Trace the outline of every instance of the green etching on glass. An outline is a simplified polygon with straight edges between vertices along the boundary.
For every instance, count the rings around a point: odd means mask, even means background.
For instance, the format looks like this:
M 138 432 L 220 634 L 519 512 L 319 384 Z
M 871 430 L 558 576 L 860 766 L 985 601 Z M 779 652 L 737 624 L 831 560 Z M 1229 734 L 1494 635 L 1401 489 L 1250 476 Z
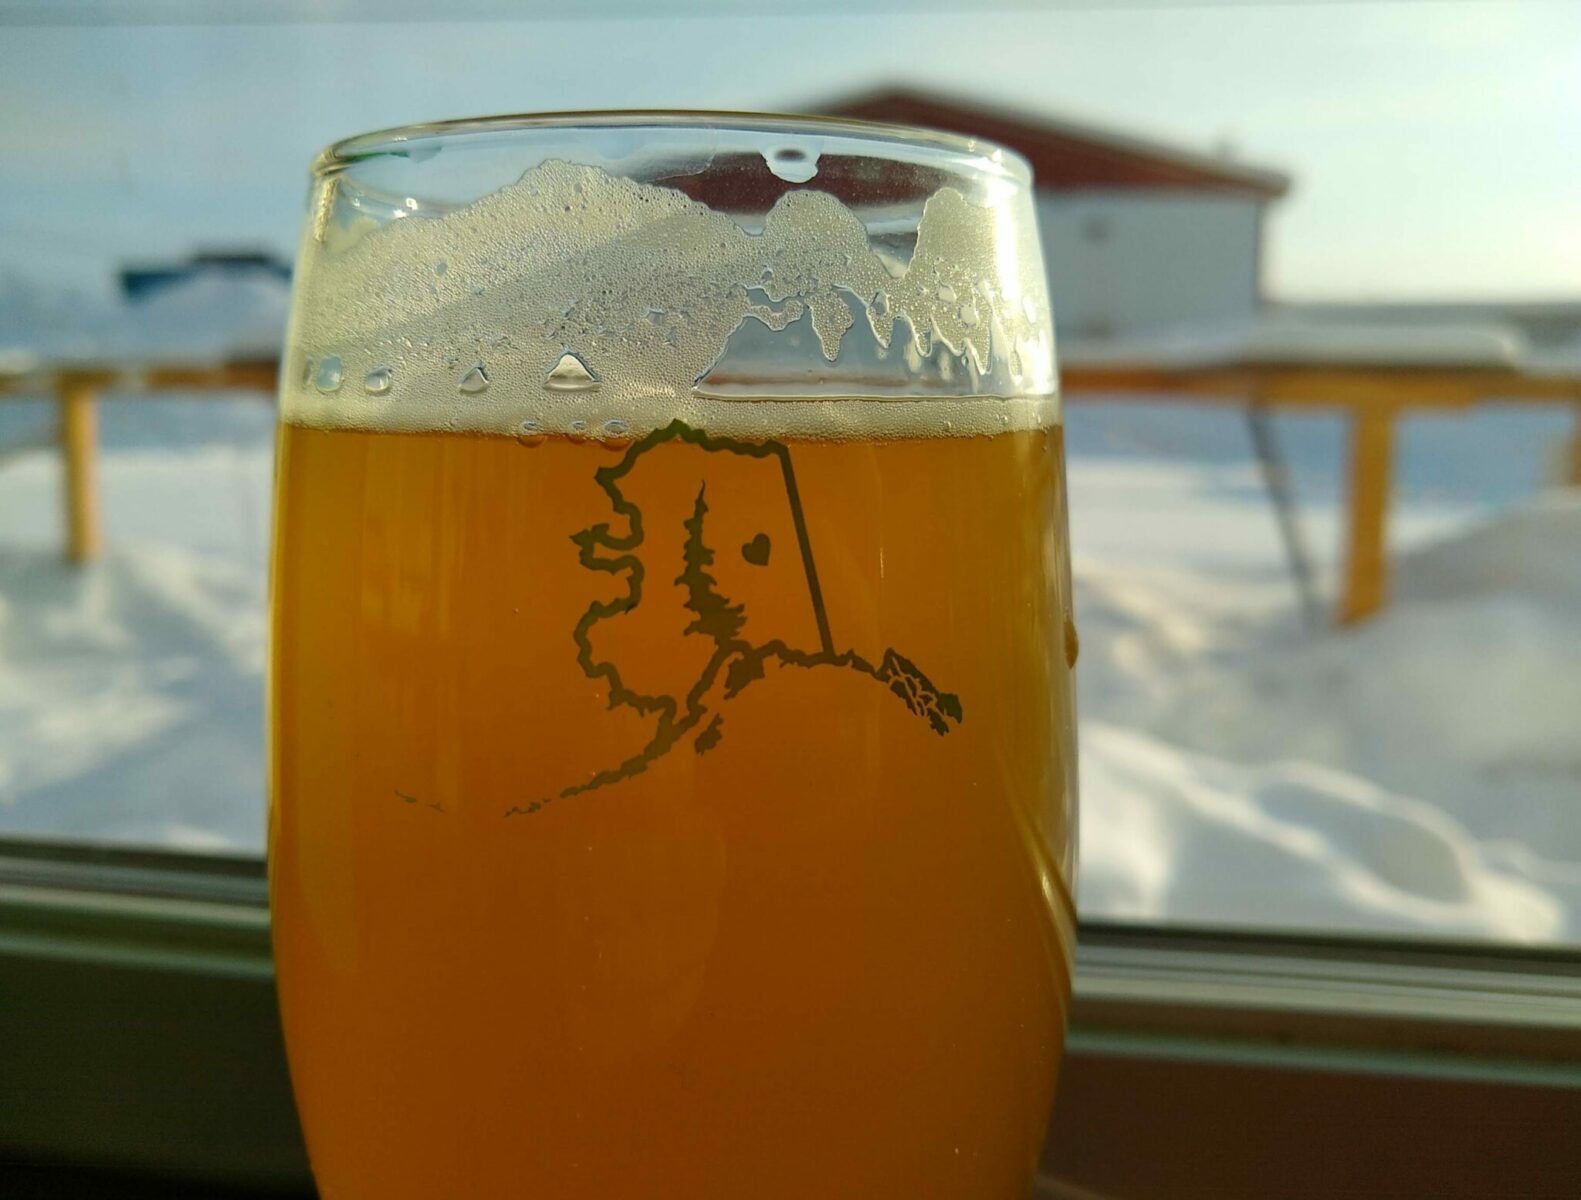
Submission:
M 609 708 L 625 707 L 658 720 L 652 737 L 638 752 L 549 797 L 510 807 L 506 816 L 534 814 L 558 798 L 573 797 L 638 775 L 697 729 L 692 748 L 700 755 L 716 747 L 725 735 L 724 716 L 711 710 L 704 698 L 723 677 L 723 699 L 727 702 L 764 675 L 767 661 L 790 667 L 849 669 L 881 683 L 936 734 L 945 735 L 964 717 L 958 696 L 941 690 L 908 658 L 889 647 L 876 665 L 853 650 L 835 650 L 788 446 L 776 440 L 752 441 L 712 436 L 676 420 L 633 443 L 617 463 L 598 468 L 594 479 L 626 526 L 623 533 L 603 521 L 572 535 L 583 567 L 625 578 L 625 594 L 590 604 L 573 631 L 579 668 L 590 679 L 607 684 Z M 683 696 L 645 693 L 627 685 L 615 663 L 597 658 L 590 635 L 598 623 L 631 611 L 641 603 L 647 568 L 636 552 L 645 539 L 643 512 L 622 490 L 621 482 L 649 450 L 674 440 L 714 453 L 728 453 L 778 461 L 821 646 L 817 651 L 800 650 L 777 638 L 757 645 L 741 637 L 746 607 L 722 594 L 711 571 L 716 556 L 706 540 L 707 484 L 700 487 L 684 522 L 683 571 L 673 581 L 686 590 L 685 608 L 694 616 L 683 633 L 709 638 L 715 647 L 700 675 Z M 761 532 L 740 550 L 745 560 L 755 565 L 767 564 L 771 543 Z

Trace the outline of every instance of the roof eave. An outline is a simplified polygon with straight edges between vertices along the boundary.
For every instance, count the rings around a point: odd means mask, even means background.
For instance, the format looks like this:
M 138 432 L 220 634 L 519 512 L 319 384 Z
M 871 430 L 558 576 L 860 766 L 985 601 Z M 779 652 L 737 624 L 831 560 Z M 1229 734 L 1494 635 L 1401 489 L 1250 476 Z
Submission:
M 844 115 L 861 115 L 862 110 L 887 103 L 901 103 L 925 111 L 930 109 L 983 118 L 1023 134 L 1028 141 L 1051 134 L 1110 148 L 1120 153 L 1179 167 L 1202 177 L 1187 186 L 1271 201 L 1288 194 L 1293 179 L 1282 171 L 1238 163 L 1081 122 L 1039 116 L 975 100 L 967 100 L 945 92 L 924 91 L 904 86 L 887 86 L 818 105 L 808 111 Z M 986 132 L 985 136 L 1003 141 L 1016 141 Z

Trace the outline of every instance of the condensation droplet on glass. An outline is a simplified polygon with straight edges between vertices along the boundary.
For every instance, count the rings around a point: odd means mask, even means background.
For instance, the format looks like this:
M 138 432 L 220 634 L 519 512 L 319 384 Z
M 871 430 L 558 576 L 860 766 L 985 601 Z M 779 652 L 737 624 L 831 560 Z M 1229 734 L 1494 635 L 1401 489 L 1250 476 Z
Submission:
M 392 386 L 393 374 L 392 368 L 388 366 L 381 366 L 369 371 L 363 380 L 363 389 L 370 395 L 381 395 L 387 393 Z
M 980 322 L 980 313 L 972 301 L 968 300 L 959 307 L 957 315 L 962 324 L 968 327 L 974 327 Z
M 311 357 L 306 357 L 303 362 L 300 382 L 302 387 L 306 387 L 311 385 L 313 381 L 316 369 L 316 361 Z
M 956 302 L 957 294 L 953 286 L 947 283 L 943 283 L 937 289 L 936 294 L 941 301 L 947 304 Z
M 517 440 L 521 445 L 530 448 L 542 445 L 546 438 L 541 425 L 537 420 L 529 418 L 521 421 L 518 428 Z
M 624 440 L 629 436 L 630 426 L 626 421 L 618 418 L 612 418 L 603 423 L 602 432 L 605 437 L 611 440 Z
M 764 151 L 764 158 L 767 166 L 775 176 L 788 182 L 797 183 L 807 182 L 817 174 L 818 154 L 798 146 L 787 145 Z
M 482 392 L 488 388 L 490 381 L 485 365 L 479 361 L 471 367 L 463 374 L 458 382 L 458 389 L 464 394 L 474 394 Z
M 1023 297 L 1022 305 L 1026 318 L 1030 322 L 1037 322 L 1039 310 L 1035 298 L 1029 294 Z
M 443 275 L 447 273 L 448 269 L 448 260 L 440 260 L 435 265 L 435 273 L 439 275 Z
M 568 436 L 571 441 L 576 442 L 585 441 L 587 433 L 587 422 L 581 419 L 577 419 L 570 422 Z
M 325 358 L 319 363 L 314 380 L 316 388 L 322 393 L 334 393 L 340 388 L 343 377 L 342 359 L 338 356 L 332 355 Z
M 890 300 L 885 291 L 881 290 L 875 294 L 870 306 L 870 310 L 875 316 L 884 317 L 890 312 Z
M 1012 376 L 1019 378 L 1023 375 L 1023 366 L 1021 357 L 1018 351 L 1012 350 L 1009 359 L 1009 365 Z
M 579 356 L 567 350 L 548 372 L 543 385 L 546 390 L 561 391 L 589 391 L 598 389 L 599 381 Z

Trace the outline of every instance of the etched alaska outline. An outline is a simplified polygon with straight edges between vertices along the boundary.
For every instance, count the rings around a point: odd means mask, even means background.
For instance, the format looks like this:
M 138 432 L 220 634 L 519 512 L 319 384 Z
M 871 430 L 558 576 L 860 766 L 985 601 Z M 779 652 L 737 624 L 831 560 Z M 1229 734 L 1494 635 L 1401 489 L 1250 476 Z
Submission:
M 876 666 L 853 650 L 835 650 L 788 446 L 776 440 L 752 441 L 709 435 L 678 420 L 632 443 L 617 463 L 598 468 L 593 476 L 627 529 L 617 533 L 604 521 L 571 535 L 584 568 L 626 577 L 626 594 L 590 603 L 573 630 L 578 666 L 589 679 L 607 684 L 610 708 L 627 707 L 644 716 L 658 715 L 656 731 L 639 752 L 549 797 L 510 807 L 505 816 L 532 815 L 557 800 L 583 794 L 639 775 L 701 725 L 693 746 L 698 754 L 708 753 L 725 735 L 724 716 L 703 700 L 724 674 L 723 699 L 728 702 L 761 677 L 767 661 L 807 669 L 830 667 L 851 669 L 881 683 L 941 737 L 964 718 L 958 696 L 940 691 L 910 659 L 890 647 Z M 624 495 L 619 484 L 648 450 L 670 441 L 761 459 L 774 458 L 780 466 L 821 646 L 814 652 L 799 650 L 776 638 L 758 646 L 738 637 L 746 609 L 719 593 L 708 570 L 715 555 L 704 539 L 708 508 L 705 482 L 694 498 L 691 516 L 685 519 L 684 569 L 675 581 L 688 589 L 685 606 L 695 617 L 683 633 L 708 636 L 716 645 L 707 665 L 683 697 L 643 693 L 626 685 L 615 662 L 597 659 L 590 638 L 597 623 L 633 610 L 641 603 L 647 568 L 635 551 L 645 539 L 644 517 L 639 507 Z

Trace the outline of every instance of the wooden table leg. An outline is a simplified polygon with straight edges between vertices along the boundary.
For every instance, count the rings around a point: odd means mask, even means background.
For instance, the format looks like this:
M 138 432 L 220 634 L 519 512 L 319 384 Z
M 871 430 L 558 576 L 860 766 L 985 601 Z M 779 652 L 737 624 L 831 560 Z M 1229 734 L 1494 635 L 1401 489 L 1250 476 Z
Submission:
M 1387 515 L 1391 488 L 1394 412 L 1385 404 L 1358 404 L 1352 411 L 1345 575 L 1338 619 L 1345 624 L 1363 619 L 1381 608 L 1387 599 Z
M 1567 448 L 1568 452 L 1561 481 L 1571 487 L 1581 487 L 1581 403 L 1574 408 L 1574 425 Z
M 64 464 L 65 501 L 67 525 L 67 558 L 74 564 L 88 563 L 98 558 L 103 548 L 97 485 L 97 406 L 96 389 L 92 383 L 66 377 L 57 387 L 61 442 Z
M 1324 623 L 1310 559 L 1302 537 L 1297 506 L 1288 468 L 1284 461 L 1272 423 L 1269 406 L 1259 398 L 1253 397 L 1247 407 L 1248 426 L 1264 485 L 1273 507 L 1276 524 L 1295 585 L 1304 620 L 1309 629 L 1319 629 Z

